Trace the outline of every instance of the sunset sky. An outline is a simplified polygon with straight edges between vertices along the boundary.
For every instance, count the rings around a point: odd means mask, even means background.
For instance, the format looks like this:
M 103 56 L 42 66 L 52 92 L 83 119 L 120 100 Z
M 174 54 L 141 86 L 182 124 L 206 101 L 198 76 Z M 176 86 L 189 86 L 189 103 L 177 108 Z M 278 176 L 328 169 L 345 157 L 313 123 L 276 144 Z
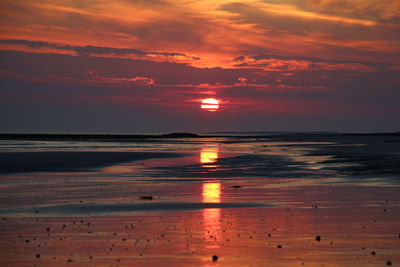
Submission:
M 0 0 L 0 132 L 34 132 L 38 131 L 83 132 L 122 132 L 143 133 L 185 131 L 201 133 L 211 131 L 316 131 L 323 130 L 376 132 L 381 131 L 400 131 L 400 0 L 199 0 L 89 0 L 85 1 L 59 0 L 28 1 L 22 0 Z M 211 112 L 200 108 L 202 99 L 214 98 L 219 100 L 219 111 Z

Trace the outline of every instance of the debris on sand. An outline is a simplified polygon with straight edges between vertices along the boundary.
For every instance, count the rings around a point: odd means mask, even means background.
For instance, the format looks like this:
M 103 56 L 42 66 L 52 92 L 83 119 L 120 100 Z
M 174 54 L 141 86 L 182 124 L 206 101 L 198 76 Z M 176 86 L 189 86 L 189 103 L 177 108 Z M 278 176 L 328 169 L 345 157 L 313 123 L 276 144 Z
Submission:
M 214 255 L 212 257 L 212 261 L 215 262 L 218 260 L 218 256 Z
M 140 199 L 143 200 L 153 200 L 153 196 L 141 196 Z
M 314 239 L 319 242 L 320 240 L 321 242 L 321 237 L 319 236 L 318 236 Z
M 239 189 L 243 187 L 239 185 L 233 185 L 235 186 L 231 186 L 230 188 L 237 189 Z

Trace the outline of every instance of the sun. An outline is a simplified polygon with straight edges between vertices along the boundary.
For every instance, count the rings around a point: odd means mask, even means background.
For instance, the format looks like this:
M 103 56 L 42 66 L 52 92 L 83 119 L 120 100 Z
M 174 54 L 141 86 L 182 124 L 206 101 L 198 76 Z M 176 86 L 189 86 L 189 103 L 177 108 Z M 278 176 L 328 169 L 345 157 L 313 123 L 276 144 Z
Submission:
M 206 98 L 208 99 L 203 99 L 201 102 L 201 109 L 202 109 L 213 112 L 217 111 L 219 108 L 219 101 L 217 99 L 213 98 Z

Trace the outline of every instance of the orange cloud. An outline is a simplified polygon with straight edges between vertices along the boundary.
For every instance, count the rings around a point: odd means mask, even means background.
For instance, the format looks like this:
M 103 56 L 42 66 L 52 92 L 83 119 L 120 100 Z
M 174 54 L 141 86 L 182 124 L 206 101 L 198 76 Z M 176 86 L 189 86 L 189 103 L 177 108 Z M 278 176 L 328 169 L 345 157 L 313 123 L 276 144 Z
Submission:
M 82 3 L 64 0 L 55 2 L 51 0 L 38 2 L 5 0 L 0 4 L 1 38 L 58 43 L 75 47 L 104 47 L 161 52 L 148 54 L 126 53 L 94 53 L 90 55 L 162 61 L 166 60 L 184 63 L 203 68 L 208 67 L 230 68 L 232 63 L 231 59 L 241 55 L 250 55 L 268 53 L 284 54 L 295 53 L 310 56 L 349 59 L 349 55 L 354 57 L 354 50 L 368 59 L 368 51 L 383 51 L 379 58 L 370 56 L 371 60 L 385 60 L 391 56 L 384 55 L 386 51 L 399 52 L 400 41 L 396 34 L 400 28 L 398 21 L 398 2 L 386 0 L 377 2 L 369 0 L 334 0 L 314 1 L 306 0 L 272 1 L 250 0 L 236 1 L 230 0 L 216 1 L 204 0 L 192 2 L 188 1 L 131 1 L 121 0 L 111 1 L 99 0 Z M 165 55 L 164 50 L 176 55 Z M 11 49 L 9 45 L 1 49 Z M 12 49 L 21 49 L 15 45 Z
M 294 58 L 269 55 L 268 56 L 238 57 L 234 61 L 238 67 L 244 67 L 261 68 L 267 71 L 296 71 L 317 70 L 336 71 L 340 70 L 344 71 L 367 72 L 371 72 L 376 70 L 372 67 L 365 64 L 354 62 L 350 62 L 330 61 L 326 62 L 315 59 L 300 58 L 292 57 Z

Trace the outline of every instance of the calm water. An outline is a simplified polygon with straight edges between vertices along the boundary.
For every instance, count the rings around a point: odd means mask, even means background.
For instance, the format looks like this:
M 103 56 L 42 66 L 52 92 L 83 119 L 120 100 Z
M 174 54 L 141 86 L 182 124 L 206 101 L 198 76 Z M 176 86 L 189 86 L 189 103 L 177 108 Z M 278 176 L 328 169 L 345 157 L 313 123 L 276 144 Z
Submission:
M 113 152 L 150 152 L 179 153 L 179 157 L 149 159 L 105 166 L 88 171 L 0 174 L 1 255 L 0 263 L 5 266 L 150 266 L 268 266 L 383 266 L 400 264 L 400 240 L 399 147 L 397 137 L 391 139 L 380 137 L 309 137 L 305 138 L 231 138 L 138 140 L 134 142 L 24 141 L 0 141 L 0 152 L 72 151 Z M 211 260 L 213 255 L 219 256 L 216 261 Z

